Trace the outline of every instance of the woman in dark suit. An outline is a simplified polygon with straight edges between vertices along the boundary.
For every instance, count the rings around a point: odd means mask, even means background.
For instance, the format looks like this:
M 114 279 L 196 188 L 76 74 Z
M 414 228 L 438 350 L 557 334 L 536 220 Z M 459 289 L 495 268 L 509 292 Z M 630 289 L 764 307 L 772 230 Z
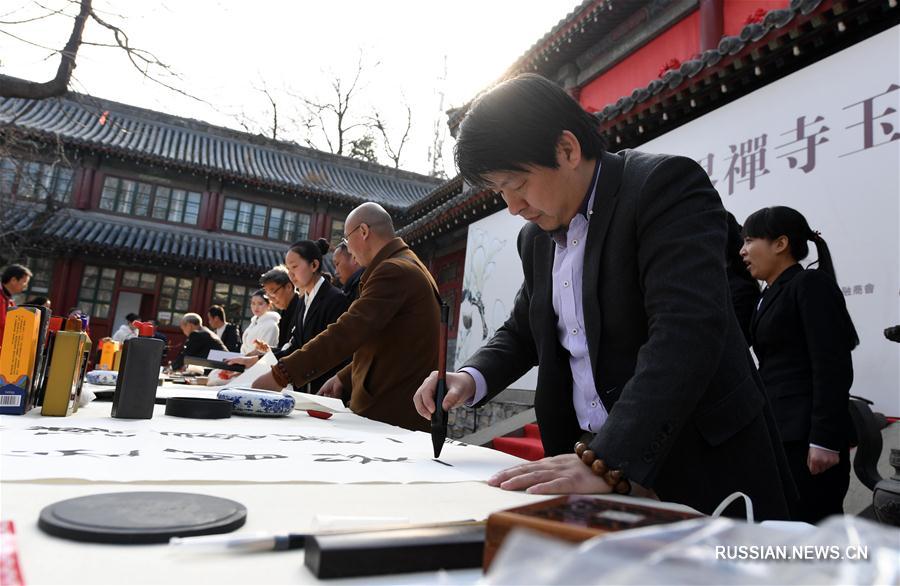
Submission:
M 767 284 L 753 316 L 750 328 L 751 343 L 759 362 L 759 369 L 771 401 L 783 444 L 801 499 L 800 519 L 814 524 L 830 514 L 843 514 L 843 501 L 849 485 L 849 463 L 848 446 L 852 432 L 848 409 L 849 392 L 853 378 L 851 351 L 858 343 L 857 335 L 836 280 L 831 255 L 825 242 L 818 233 L 811 230 L 805 218 L 796 210 L 779 206 L 759 210 L 748 217 L 743 226 L 744 243 L 741 254 L 751 274 Z M 815 243 L 818 257 L 818 270 L 805 269 L 798 263 L 808 255 L 808 241 Z
M 293 317 L 293 325 L 288 343 L 280 348 L 272 348 L 273 354 L 279 359 L 296 351 L 323 331 L 346 311 L 350 302 L 340 289 L 331 284 L 330 276 L 323 274 L 323 255 L 328 252 L 330 245 L 324 238 L 315 242 L 308 240 L 299 241 L 293 244 L 285 255 L 285 266 L 292 286 L 283 289 L 299 292 Z M 348 363 L 344 362 L 296 391 L 316 393 L 323 384 Z M 247 369 L 259 361 L 259 353 L 254 355 L 229 359 L 227 363 L 244 365 Z M 288 318 L 283 315 L 280 325 Z
M 350 303 L 342 291 L 331 283 L 330 275 L 323 274 L 323 256 L 329 251 L 330 245 L 324 238 L 314 242 L 309 240 L 305 240 L 294 243 L 285 255 L 285 264 L 291 274 L 291 278 L 301 295 L 301 300 L 295 318 L 294 334 L 290 346 L 286 349 L 274 353 L 277 358 L 289 355 L 311 340 L 333 323 L 346 311 Z M 317 393 L 321 386 L 348 363 L 344 362 L 308 383 L 304 388 L 294 390 L 306 392 Z

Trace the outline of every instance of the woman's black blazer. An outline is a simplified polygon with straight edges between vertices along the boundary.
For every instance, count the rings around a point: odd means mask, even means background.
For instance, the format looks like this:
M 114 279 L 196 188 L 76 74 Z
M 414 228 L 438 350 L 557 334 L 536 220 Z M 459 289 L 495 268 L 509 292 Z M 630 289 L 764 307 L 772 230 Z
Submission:
M 804 270 L 798 263 L 784 271 L 764 293 L 760 305 L 754 314 L 750 329 L 753 349 L 759 361 L 759 369 L 772 404 L 782 440 L 786 442 L 801 441 L 838 451 L 847 447 L 851 432 L 848 410 L 849 391 L 853 380 L 851 351 L 855 343 L 855 334 L 843 295 L 833 278 L 820 270 Z

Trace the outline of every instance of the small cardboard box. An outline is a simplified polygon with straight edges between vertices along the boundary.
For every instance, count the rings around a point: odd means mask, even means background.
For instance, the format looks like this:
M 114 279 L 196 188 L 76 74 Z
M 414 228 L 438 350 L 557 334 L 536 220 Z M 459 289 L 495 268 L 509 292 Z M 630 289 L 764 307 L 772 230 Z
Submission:
M 23 414 L 29 410 L 33 403 L 32 395 L 35 376 L 35 369 L 40 339 L 41 313 L 36 307 L 15 307 L 8 311 L 3 335 L 2 348 L 0 352 L 0 414 Z
M 515 528 L 525 528 L 567 541 L 578 543 L 605 533 L 702 517 L 700 514 L 674 511 L 669 509 L 585 495 L 568 495 L 491 514 L 488 519 L 486 532 L 483 568 L 487 570 L 506 536 Z

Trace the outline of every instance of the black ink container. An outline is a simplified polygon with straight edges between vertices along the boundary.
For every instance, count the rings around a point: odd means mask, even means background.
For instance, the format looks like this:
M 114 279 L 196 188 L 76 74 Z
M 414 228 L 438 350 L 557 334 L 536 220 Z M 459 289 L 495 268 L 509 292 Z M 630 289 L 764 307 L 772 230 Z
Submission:
M 163 340 L 152 337 L 155 332 L 152 324 L 134 321 L 133 326 L 138 329 L 139 336 L 125 341 L 123 347 L 121 365 L 114 394 L 111 414 L 112 418 L 137 419 L 152 419 L 159 378 L 159 370 L 165 347 Z

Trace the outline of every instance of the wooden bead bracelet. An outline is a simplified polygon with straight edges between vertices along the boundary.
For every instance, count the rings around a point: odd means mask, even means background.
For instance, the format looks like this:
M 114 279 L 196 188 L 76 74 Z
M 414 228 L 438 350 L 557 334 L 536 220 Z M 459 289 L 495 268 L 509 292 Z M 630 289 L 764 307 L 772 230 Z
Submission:
M 623 477 L 623 471 L 616 469 L 610 470 L 602 459 L 598 459 L 593 451 L 589 449 L 588 445 L 582 442 L 578 442 L 575 446 L 575 453 L 582 461 L 586 465 L 590 468 L 593 474 L 603 479 L 607 485 L 611 487 L 615 493 L 625 495 L 630 494 L 631 490 L 631 485 L 629 481 Z

